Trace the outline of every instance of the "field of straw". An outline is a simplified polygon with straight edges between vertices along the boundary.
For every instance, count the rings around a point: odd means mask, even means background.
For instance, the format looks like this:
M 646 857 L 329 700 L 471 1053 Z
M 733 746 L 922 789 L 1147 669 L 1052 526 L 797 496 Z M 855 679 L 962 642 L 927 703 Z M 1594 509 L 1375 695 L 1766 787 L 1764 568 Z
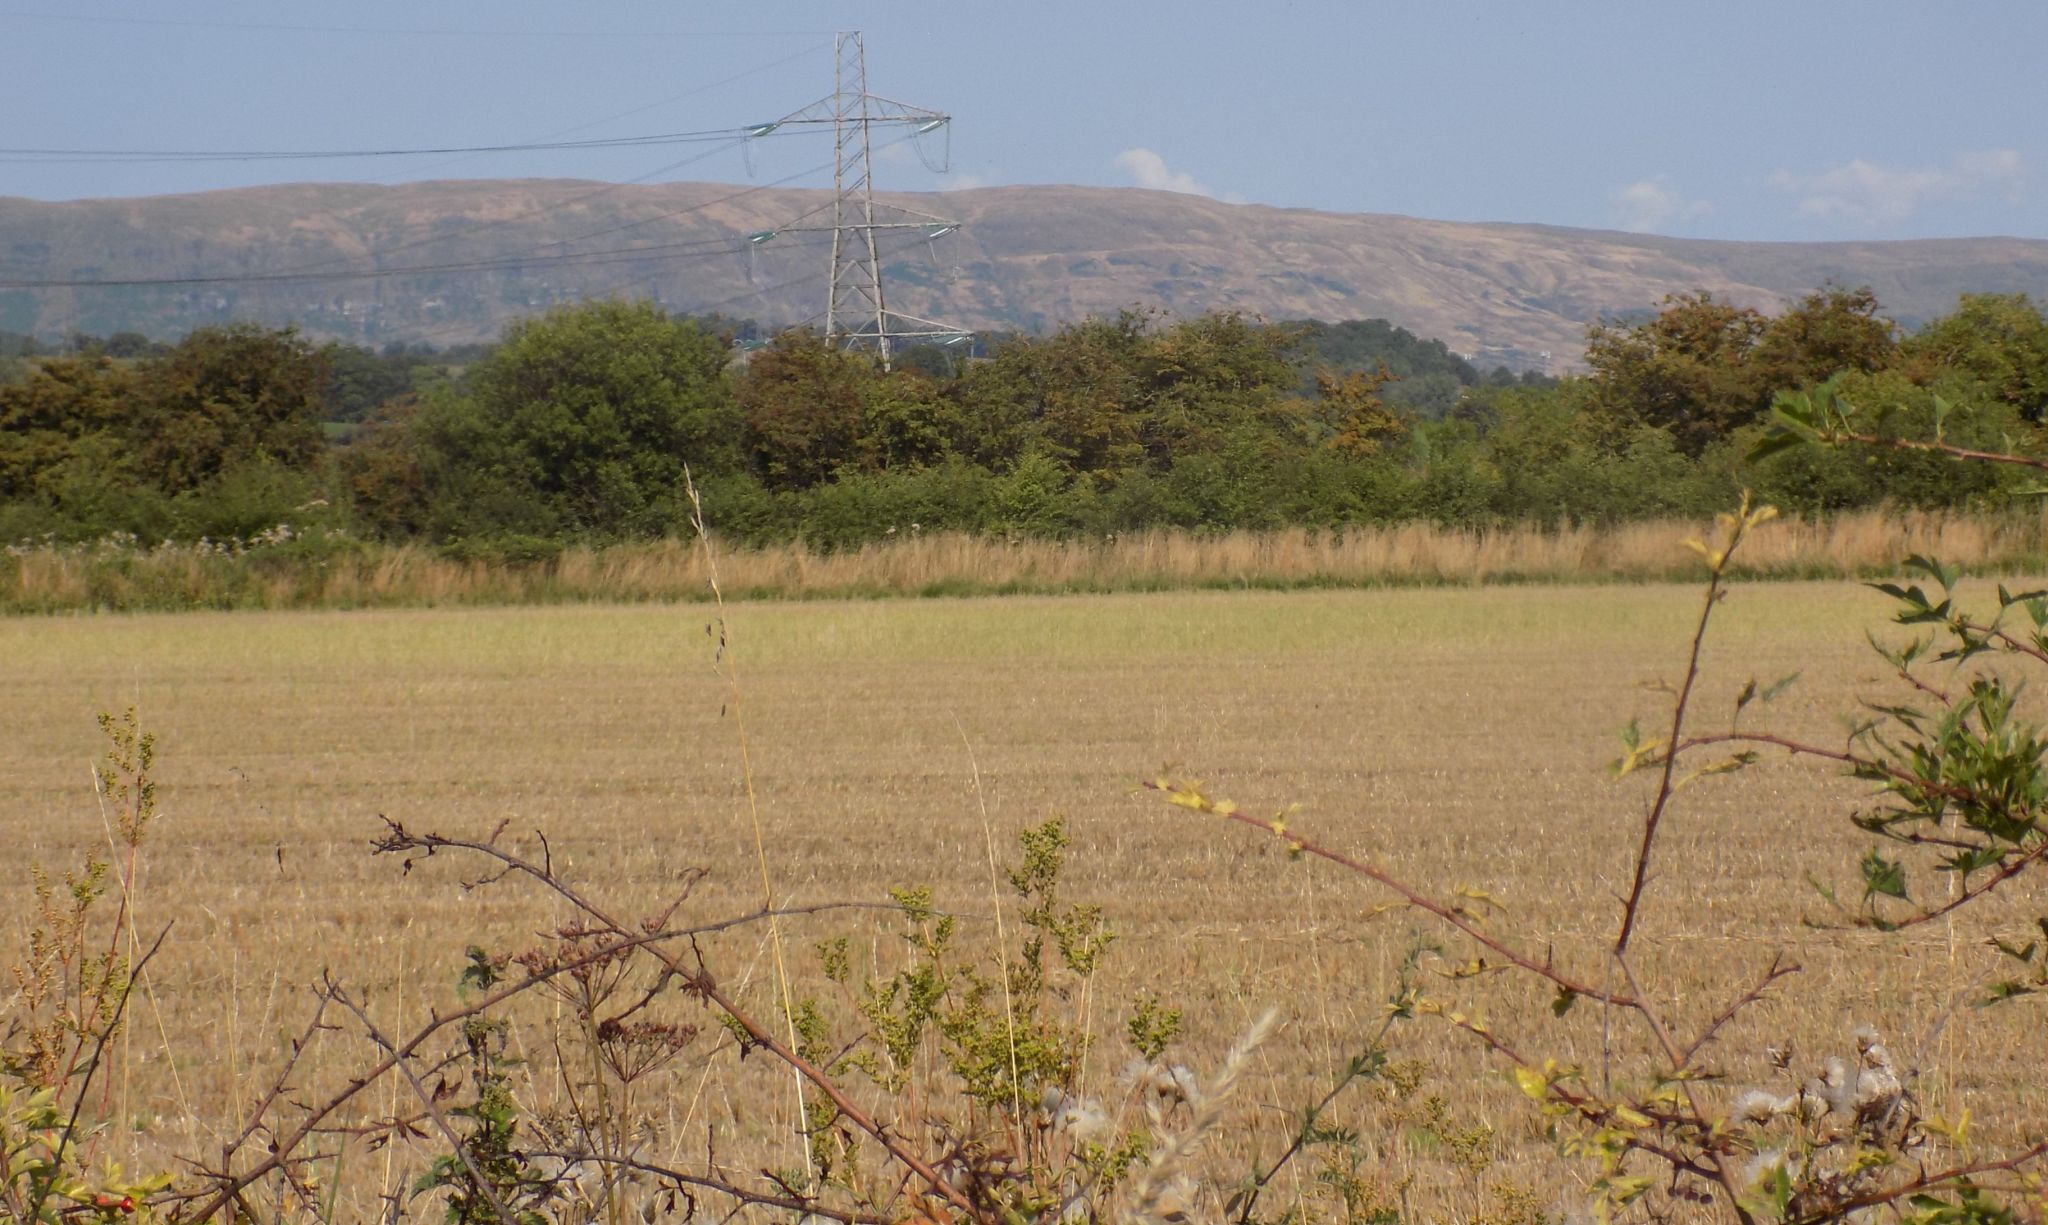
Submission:
M 988 839 L 1008 858 L 1017 829 L 1065 813 L 1075 840 L 1067 896 L 1104 906 L 1120 937 L 1088 992 L 1100 1042 L 1086 1075 L 1106 1084 L 1120 1067 L 1123 1002 L 1143 988 L 1186 1010 L 1185 1056 L 1204 1069 L 1269 1006 L 1286 1028 L 1259 1051 L 1237 1123 L 1208 1157 L 1233 1174 L 1279 1148 L 1295 1112 L 1375 1030 L 1404 954 L 1448 935 L 1372 888 L 1136 788 L 1168 766 L 1255 810 L 1298 804 L 1294 826 L 1447 896 L 1462 885 L 1500 900 L 1499 928 L 1596 974 L 1626 886 L 1647 789 L 1603 774 L 1620 724 L 1669 710 L 1648 682 L 1677 680 L 1700 594 L 1688 585 L 1145 594 L 926 601 L 736 603 L 729 612 L 740 704 L 717 668 L 708 607 L 658 605 L 16 618 L 0 622 L 0 913 L 9 950 L 24 937 L 31 863 L 61 868 L 107 837 L 89 772 L 101 749 L 93 714 L 133 705 L 160 737 L 161 811 L 135 905 L 141 931 L 173 925 L 107 1083 L 121 1142 L 142 1154 L 215 1151 L 305 1020 L 306 988 L 325 968 L 362 991 L 389 1032 L 452 1002 L 466 944 L 517 950 L 563 914 L 514 882 L 467 890 L 476 866 L 429 861 L 408 872 L 365 851 L 383 813 L 416 830 L 550 842 L 555 862 L 591 893 L 643 914 L 703 867 L 685 915 L 705 920 L 754 908 L 762 890 L 736 734 L 743 714 L 773 895 L 790 903 L 884 899 L 888 886 L 929 882 L 975 947 L 993 941 Z M 1951 1115 L 1968 1106 L 1988 1140 L 2043 1128 L 2038 1010 L 1954 1006 L 1997 968 L 1984 942 L 1996 908 L 1894 937 L 1834 925 L 1809 876 L 1856 898 L 1855 783 L 1771 758 L 1750 773 L 1700 782 L 1680 799 L 1657 856 L 1637 967 L 1674 1018 L 1697 1024 L 1781 953 L 1804 970 L 1724 1032 L 1713 1057 L 1733 1092 L 1768 1076 L 1765 1046 L 1791 1039 L 1804 1052 L 1847 1051 L 1852 1026 L 1871 1023 L 1922 1069 L 1922 1106 Z M 1393 1055 L 1425 1069 L 1407 1107 L 1360 1091 L 1339 1102 L 1389 1187 L 1411 1176 L 1412 1220 L 1470 1219 L 1505 1185 L 1531 1188 L 1546 1212 L 1580 1202 L 1586 1169 L 1557 1157 L 1502 1068 L 1464 1036 L 1426 1018 L 1392 1030 Z M 1754 723 L 1826 740 L 1858 698 L 1891 692 L 1862 635 L 1885 615 L 1883 598 L 1853 583 L 1752 583 L 1735 589 L 1710 636 L 1698 706 L 1703 727 L 1722 724 L 1744 680 L 1802 674 Z M 666 1152 L 728 1154 L 736 1171 L 790 1163 L 788 1080 L 733 1072 L 731 1052 L 706 1039 L 643 1104 Z M 1424 973 L 1424 987 L 1559 1061 L 1600 1059 L 1584 1012 L 1557 1021 L 1540 992 L 1494 976 L 1454 980 Z M 784 931 L 799 992 L 823 993 L 810 947 L 834 932 L 883 965 L 902 947 L 886 914 L 793 919 Z M 751 929 L 705 941 L 704 954 L 764 1015 L 772 1011 L 764 933 Z M 416 1176 L 430 1147 L 395 1145 L 351 1159 L 344 1180 L 373 1194 Z M 308 1080 L 345 1075 L 369 1048 L 340 1032 L 314 1053 Z M 728 574 L 728 588 L 807 581 L 790 573 Z M 536 1095 L 548 1092 L 546 1046 L 528 1036 Z M 1453 1128 L 1481 1137 L 1477 1161 L 1442 1139 Z
M 1691 556 L 1679 544 L 1709 531 L 1706 524 L 1673 520 L 1606 526 L 1447 528 L 1426 523 L 1225 533 L 1155 530 L 1094 539 L 1042 540 L 909 532 L 857 548 L 829 551 L 798 543 L 729 551 L 720 563 L 726 591 L 749 597 L 801 599 L 883 595 L 1066 594 L 1218 588 L 1282 589 L 1549 582 L 1670 581 L 1688 576 Z M 689 539 L 571 547 L 550 559 L 519 564 L 461 558 L 413 545 L 242 547 L 234 542 L 145 548 L 119 543 L 82 546 L 16 545 L 0 553 L 0 611 L 346 608 L 586 602 L 703 600 L 708 587 L 701 550 Z M 1818 519 L 1785 521 L 1746 550 L 1734 570 L 1739 576 L 1783 578 L 1860 577 L 1887 570 L 1913 554 L 1934 555 L 1984 573 L 2032 572 L 2048 564 L 2048 514 L 1994 515 L 1869 511 Z

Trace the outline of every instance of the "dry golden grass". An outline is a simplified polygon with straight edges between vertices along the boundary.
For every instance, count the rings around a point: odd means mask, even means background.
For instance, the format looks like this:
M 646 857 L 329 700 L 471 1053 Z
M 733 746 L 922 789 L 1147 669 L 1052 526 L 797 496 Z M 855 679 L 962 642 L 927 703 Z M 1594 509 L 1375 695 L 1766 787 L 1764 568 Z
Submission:
M 1419 523 L 1318 532 L 1301 529 L 1213 534 L 1160 530 L 1085 540 L 1009 540 L 952 533 L 912 534 L 837 553 L 793 543 L 729 552 L 720 563 L 727 592 L 759 598 L 1105 592 L 1206 588 L 1326 588 L 1519 582 L 1597 582 L 1683 579 L 1690 556 L 1678 544 L 1705 531 L 1702 523 L 1657 521 L 1608 527 L 1454 529 Z M 548 562 L 516 566 L 455 558 L 419 546 L 374 546 L 302 557 L 226 554 L 208 549 L 16 548 L 0 559 L 0 609 L 346 608 L 534 603 L 702 600 L 708 588 L 701 553 L 690 540 L 670 540 L 603 547 L 572 546 Z M 2048 562 L 2048 516 L 2016 514 L 1994 517 L 1877 511 L 1786 523 L 1745 551 L 1737 576 L 1786 578 L 1853 577 L 1883 570 L 1916 553 L 1933 554 L 1983 572 L 2037 569 Z
M 1375 1025 L 1398 959 L 1430 925 L 1365 886 L 1134 791 L 1134 784 L 1173 762 L 1249 808 L 1302 804 L 1295 825 L 1441 892 L 1470 884 L 1509 904 L 1499 923 L 1596 977 L 1625 886 L 1645 791 L 1604 779 L 1617 725 L 1667 709 L 1640 681 L 1677 678 L 1699 592 L 1689 586 L 1551 587 L 743 604 L 732 615 L 775 890 L 791 900 L 879 899 L 890 884 L 929 882 L 988 939 L 989 879 L 969 745 L 998 831 L 1068 813 L 1076 842 L 1069 896 L 1103 904 L 1122 937 L 1095 989 L 1104 1078 L 1122 1059 L 1113 1002 L 1150 987 L 1188 1010 L 1188 1046 L 1206 1067 L 1270 1005 L 1288 1027 L 1256 1055 L 1247 1121 L 1216 1154 L 1237 1164 L 1278 1147 L 1289 1116 Z M 458 864 L 428 863 L 408 875 L 364 853 L 379 813 L 452 835 L 544 829 L 573 877 L 627 909 L 650 908 L 688 867 L 712 869 L 685 916 L 704 919 L 751 909 L 760 889 L 722 677 L 713 669 L 705 609 L 646 606 L 60 617 L 0 621 L 0 845 L 9 848 L 0 904 L 18 938 L 30 861 L 62 866 L 105 835 L 89 787 L 94 712 L 134 704 L 161 737 L 164 814 L 137 902 L 141 925 L 176 923 L 119 1065 L 114 1109 L 187 1151 L 206 1151 L 275 1064 L 322 966 L 366 990 L 388 1030 L 450 1000 L 465 943 L 516 948 L 560 913 L 515 888 L 463 891 Z M 1874 1023 L 1908 1060 L 1940 1018 L 1951 1018 L 1925 1056 L 1924 1104 L 1951 1113 L 1967 1104 L 1993 1140 L 2048 1124 L 2035 1011 L 1951 1007 L 1995 966 L 1983 940 L 1996 908 L 1901 938 L 1804 925 L 1824 913 L 1807 875 L 1853 888 L 1852 784 L 1775 759 L 1750 774 L 1702 783 L 1678 805 L 1659 850 L 1638 965 L 1676 1020 L 1697 1022 L 1782 951 L 1806 969 L 1727 1032 L 1714 1058 L 1740 1085 L 1765 1076 L 1764 1043 L 1790 1037 L 1809 1053 L 1842 1049 L 1852 1024 Z M 1884 676 L 1860 637 L 1884 615 L 1884 600 L 1858 585 L 1757 583 L 1736 589 L 1709 640 L 1699 717 L 1720 721 L 1744 678 L 1804 674 L 1764 720 L 1817 739 Z M 1577 1176 L 1553 1156 L 1498 1066 L 1461 1036 L 1423 1022 L 1396 1030 L 1396 1055 L 1424 1059 L 1454 1118 L 1496 1127 L 1499 1165 L 1478 1179 L 1453 1174 L 1413 1132 L 1369 1137 L 1393 1174 L 1419 1173 L 1421 1218 L 1466 1218 L 1487 1204 L 1481 1187 L 1512 1178 L 1571 1203 Z M 693 1063 L 655 1111 L 675 1146 L 775 1144 L 788 1080 L 735 1100 Z M 1511 980 L 1431 981 L 1534 1051 L 1595 1063 L 1587 1016 L 1551 1019 L 1545 997 Z M 756 932 L 715 939 L 706 949 L 764 1014 L 772 1014 L 767 959 Z M 879 932 L 878 921 L 826 918 L 791 923 L 799 990 L 819 988 L 804 948 L 829 931 Z M 389 1149 L 356 1169 L 370 1183 L 395 1179 L 417 1155 Z M 1007 555 L 935 539 L 897 550 L 964 550 L 952 566 Z M 761 583 L 815 582 L 790 552 Z M 1175 574 L 1177 541 L 1161 537 L 1152 564 Z M 314 1077 L 338 1075 L 349 1058 L 340 1044 Z M 1245 542 L 1247 567 L 1281 541 Z

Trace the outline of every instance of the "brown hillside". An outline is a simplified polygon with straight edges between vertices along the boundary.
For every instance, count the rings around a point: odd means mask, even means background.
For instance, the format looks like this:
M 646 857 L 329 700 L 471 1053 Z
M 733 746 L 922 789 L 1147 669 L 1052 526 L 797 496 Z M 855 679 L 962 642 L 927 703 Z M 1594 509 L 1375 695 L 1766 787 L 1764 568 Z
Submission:
M 1648 308 L 1670 293 L 1700 288 L 1765 307 L 1827 282 L 1869 286 L 1907 323 L 1948 311 L 1961 291 L 2023 291 L 2048 299 L 2048 242 L 1999 238 L 1818 244 L 1714 242 L 1515 224 L 1474 224 L 1282 209 L 1143 190 L 1044 186 L 886 197 L 906 207 L 959 219 L 964 229 L 929 241 L 916 229 L 884 238 L 892 307 L 972 328 L 1038 328 L 1138 304 L 1184 313 L 1227 308 L 1274 318 L 1385 318 L 1489 362 L 1565 365 L 1578 357 L 1586 325 L 1604 314 Z M 370 342 L 417 338 L 444 344 L 491 337 L 509 320 L 556 302 L 603 295 L 653 296 L 677 311 L 717 311 L 781 326 L 822 313 L 827 235 L 790 229 L 757 246 L 745 238 L 830 203 L 825 193 L 690 182 L 636 187 L 549 180 L 436 182 L 391 186 L 306 184 L 169 197 L 53 203 L 0 198 L 0 328 L 49 334 L 135 330 L 163 336 L 232 317 L 298 323 L 314 333 Z M 31 289 L 24 282 L 169 278 L 211 278 L 185 284 Z M 376 281 L 354 275 L 367 268 L 416 270 Z

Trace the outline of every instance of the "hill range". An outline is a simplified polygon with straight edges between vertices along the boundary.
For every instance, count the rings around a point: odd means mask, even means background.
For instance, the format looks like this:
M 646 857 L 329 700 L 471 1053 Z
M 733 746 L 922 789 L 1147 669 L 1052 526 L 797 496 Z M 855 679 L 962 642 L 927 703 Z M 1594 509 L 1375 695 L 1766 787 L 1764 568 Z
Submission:
M 1035 331 L 1137 305 L 1183 314 L 1228 309 L 1271 318 L 1385 318 L 1490 366 L 1563 369 L 1578 359 L 1589 322 L 1652 308 L 1667 294 L 1701 289 L 1767 310 L 1826 283 L 1871 287 L 1895 318 L 1909 325 L 1952 309 L 1960 292 L 2022 292 L 2048 299 L 2048 241 L 2002 238 L 1806 243 L 1695 240 L 1524 224 L 1479 224 L 1269 207 L 1130 188 L 1024 186 L 876 196 L 893 218 L 896 206 L 959 221 L 960 229 L 910 225 L 881 234 L 890 307 L 972 329 Z M 823 314 L 832 197 L 826 192 L 702 183 L 619 185 L 557 180 L 472 180 L 389 185 L 301 184 L 160 197 L 49 202 L 0 197 L 0 329 L 48 335 L 134 331 L 165 338 L 205 324 L 245 318 L 371 345 L 400 340 L 449 344 L 493 338 L 508 321 L 558 302 L 613 295 L 654 298 L 673 310 L 791 325 Z M 35 286 L 34 282 L 131 282 L 83 288 Z

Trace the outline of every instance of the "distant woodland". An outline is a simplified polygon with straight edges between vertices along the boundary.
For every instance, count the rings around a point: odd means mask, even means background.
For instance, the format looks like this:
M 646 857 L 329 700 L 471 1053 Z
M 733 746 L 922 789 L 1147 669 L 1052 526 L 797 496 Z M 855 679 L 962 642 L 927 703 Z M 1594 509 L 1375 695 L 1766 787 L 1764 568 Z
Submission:
M 544 557 L 568 543 L 660 537 L 689 531 L 686 466 L 715 531 L 738 543 L 797 539 L 828 548 L 937 529 L 1045 537 L 1099 536 L 1152 527 L 1219 529 L 1431 522 L 1452 526 L 1617 521 L 1721 511 L 1746 487 L 1787 510 L 1820 513 L 1881 505 L 1994 509 L 2037 494 L 2022 472 L 1905 450 L 1799 449 L 1750 460 L 1775 397 L 1825 384 L 1879 433 L 2043 454 L 2048 413 L 2048 319 L 2026 295 L 1964 295 L 1951 312 L 1908 332 L 1868 290 L 1828 286 L 1772 317 L 1700 292 L 1668 298 L 1659 312 L 1590 329 L 1581 375 L 1562 379 L 1477 369 L 1444 346 L 1381 321 L 1267 323 L 1231 313 L 1182 318 L 1131 311 L 1070 325 L 1042 337 L 994 337 L 971 353 L 913 348 L 888 368 L 798 330 L 763 339 L 744 321 L 676 317 L 651 304 L 608 301 L 561 308 L 510 326 L 497 343 L 450 350 L 396 344 L 376 352 L 252 325 L 200 329 L 171 344 L 128 333 L 48 345 L 0 333 L 0 543 L 207 541 L 303 550 L 402 540 L 503 560 Z

